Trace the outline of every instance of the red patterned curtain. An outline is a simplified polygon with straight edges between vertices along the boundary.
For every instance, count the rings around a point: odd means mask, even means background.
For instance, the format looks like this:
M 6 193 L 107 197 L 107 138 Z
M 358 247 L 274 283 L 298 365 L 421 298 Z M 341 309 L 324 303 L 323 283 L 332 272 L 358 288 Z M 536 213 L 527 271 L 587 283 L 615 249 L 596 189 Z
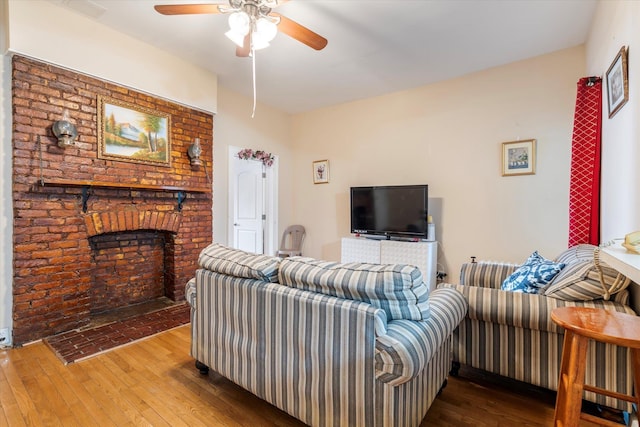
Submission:
M 568 243 L 569 247 L 582 243 L 599 244 L 600 202 L 600 170 L 601 148 L 601 110 L 602 84 L 601 79 L 593 77 L 579 79 L 577 86 L 577 95 L 575 111 L 572 144 L 572 152 L 569 203 L 569 236 Z

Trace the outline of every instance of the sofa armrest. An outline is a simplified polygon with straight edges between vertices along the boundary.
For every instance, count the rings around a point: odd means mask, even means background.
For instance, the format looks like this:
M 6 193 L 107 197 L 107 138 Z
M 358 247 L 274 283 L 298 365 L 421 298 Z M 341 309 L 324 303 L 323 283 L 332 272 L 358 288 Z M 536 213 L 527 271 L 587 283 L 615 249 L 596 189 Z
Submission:
M 465 296 L 469 306 L 467 316 L 471 319 L 492 323 L 500 324 L 528 329 L 545 331 L 557 333 L 562 333 L 563 329 L 555 324 L 551 319 L 551 311 L 556 308 L 570 306 L 579 306 L 605 309 L 635 315 L 634 311 L 628 306 L 616 302 L 600 300 L 584 301 L 567 301 L 536 294 L 529 294 L 485 288 L 452 284 L 440 284 L 438 287 L 456 289 Z
M 393 386 L 402 384 L 417 376 L 430 361 L 435 353 L 452 334 L 454 330 L 463 319 L 467 310 L 467 304 L 463 296 L 458 292 L 452 289 L 438 289 L 433 291 L 430 297 L 431 315 L 426 321 L 396 320 L 390 321 L 387 325 L 387 333 L 377 337 L 375 362 L 376 368 L 376 379 Z
M 192 308 L 193 309 L 195 308 L 196 292 L 196 278 L 195 277 L 191 279 L 190 279 L 185 286 L 185 298 L 189 304 Z
M 487 288 L 494 288 L 499 289 L 505 279 L 520 266 L 516 264 L 499 262 L 483 261 L 473 263 L 464 263 L 461 268 L 460 281 L 460 285 L 473 286 Z

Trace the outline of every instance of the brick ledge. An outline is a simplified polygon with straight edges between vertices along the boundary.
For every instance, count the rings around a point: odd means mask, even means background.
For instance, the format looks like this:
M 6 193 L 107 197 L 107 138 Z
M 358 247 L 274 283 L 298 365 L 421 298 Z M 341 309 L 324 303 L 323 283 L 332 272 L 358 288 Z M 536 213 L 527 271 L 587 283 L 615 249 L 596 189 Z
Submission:
M 100 234 L 118 232 L 138 230 L 154 230 L 167 231 L 173 233 L 177 233 L 180 226 L 181 214 L 176 212 L 169 212 L 142 210 L 117 210 L 108 212 L 98 212 L 85 215 L 85 221 L 87 228 L 88 237 L 92 237 Z

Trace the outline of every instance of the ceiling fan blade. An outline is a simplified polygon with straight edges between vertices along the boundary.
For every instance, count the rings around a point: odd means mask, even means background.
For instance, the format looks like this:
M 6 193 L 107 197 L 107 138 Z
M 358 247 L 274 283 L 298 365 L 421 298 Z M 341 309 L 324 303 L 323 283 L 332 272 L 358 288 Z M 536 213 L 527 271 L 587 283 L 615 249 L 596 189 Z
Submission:
M 241 57 L 247 57 L 250 55 L 251 45 L 251 32 L 248 32 L 244 39 L 244 43 L 242 47 L 236 47 L 236 56 Z
M 154 8 L 158 13 L 165 15 L 174 15 L 197 14 L 217 14 L 222 13 L 219 8 L 220 4 L 174 4 L 172 5 L 155 5 Z
M 278 25 L 278 30 L 308 46 L 316 50 L 322 50 L 328 43 L 327 39 L 321 36 L 307 28 L 290 19 L 277 13 L 273 12 L 268 15 L 277 17 L 281 20 Z

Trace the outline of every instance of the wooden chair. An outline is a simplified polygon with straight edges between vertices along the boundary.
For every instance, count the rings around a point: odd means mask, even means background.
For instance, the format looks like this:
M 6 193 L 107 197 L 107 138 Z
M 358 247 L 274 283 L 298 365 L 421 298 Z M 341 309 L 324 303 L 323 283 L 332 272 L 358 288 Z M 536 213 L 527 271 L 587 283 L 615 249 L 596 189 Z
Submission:
M 582 413 L 582 397 L 585 390 L 634 403 L 636 408 L 640 408 L 640 397 L 637 392 L 640 385 L 640 317 L 624 313 L 609 311 L 601 309 L 582 307 L 563 307 L 552 310 L 551 319 L 565 330 L 563 349 L 554 420 L 554 427 L 578 427 L 581 418 L 600 425 L 617 426 L 621 425 L 591 415 Z M 625 347 L 631 348 L 634 373 L 634 384 L 635 396 L 630 396 L 584 384 L 588 343 L 590 339 Z
M 279 249 L 276 254 L 278 256 L 283 258 L 293 256 L 301 256 L 302 254 L 301 248 L 306 232 L 304 226 L 300 225 L 291 225 L 284 230 Z

